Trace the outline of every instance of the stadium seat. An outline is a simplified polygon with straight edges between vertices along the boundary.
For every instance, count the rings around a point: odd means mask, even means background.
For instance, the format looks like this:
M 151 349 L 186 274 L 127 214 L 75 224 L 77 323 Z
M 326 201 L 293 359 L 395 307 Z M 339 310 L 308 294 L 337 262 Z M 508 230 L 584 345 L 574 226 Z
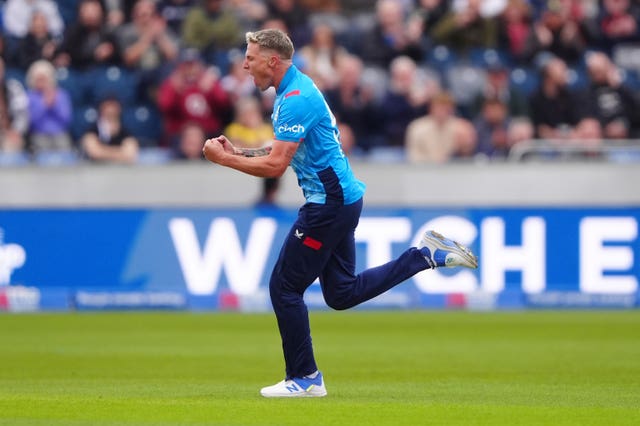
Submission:
M 71 127 L 71 133 L 74 140 L 79 140 L 84 134 L 95 122 L 97 118 L 97 111 L 95 107 L 89 106 L 85 106 L 74 109 Z
M 637 72 L 629 70 L 621 69 L 620 74 L 623 86 L 627 88 L 636 92 L 640 91 L 640 77 Z
M 374 67 L 365 67 L 362 72 L 361 82 L 362 86 L 372 91 L 375 99 L 379 100 L 383 98 L 389 79 L 388 72 L 384 68 Z
M 12 64 L 17 59 L 17 55 L 20 44 L 20 38 L 7 34 L 3 34 L 2 38 L 4 45 L 3 58 L 6 64 Z
M 587 87 L 589 83 L 589 79 L 587 75 L 585 70 L 579 67 L 569 68 L 567 74 L 569 88 L 576 90 L 580 90 Z
M 640 46 L 636 44 L 619 44 L 614 49 L 611 56 L 614 63 L 619 67 L 628 70 L 640 72 Z
M 11 67 L 7 67 L 6 69 L 5 67 L 5 78 L 6 80 L 11 79 L 13 79 L 19 82 L 26 88 L 26 72 L 18 68 Z
M 445 76 L 445 85 L 451 93 L 459 107 L 467 107 L 474 101 L 476 97 L 482 90 L 485 84 L 486 78 L 486 72 L 481 68 L 463 64 L 459 64 L 452 67 L 448 70 Z
M 446 72 L 450 68 L 455 65 L 458 61 L 457 55 L 453 52 L 447 46 L 441 45 L 437 45 L 428 51 L 427 56 L 425 61 L 426 65 L 437 70 L 442 73 Z
M 66 27 L 70 26 L 76 21 L 77 11 L 79 0 L 57 0 L 58 9 Z
M 404 147 L 374 147 L 368 152 L 367 160 L 374 163 L 385 163 L 389 164 L 398 163 L 402 163 L 406 161 L 406 152 Z
M 165 148 L 154 148 L 148 147 L 140 149 L 137 160 L 137 164 L 142 165 L 151 165 L 166 164 L 172 160 L 172 154 L 170 150 Z
M 510 67 L 512 62 L 509 56 L 509 54 L 500 49 L 486 48 L 474 48 L 469 53 L 469 59 L 471 65 L 482 68 L 488 68 L 492 66 L 501 65 L 505 67 Z
M 49 166 L 53 167 L 62 166 L 68 166 L 77 164 L 79 161 L 79 157 L 77 153 L 73 151 L 42 151 L 34 154 L 34 163 L 40 166 Z
M 124 68 L 113 66 L 103 68 L 98 68 L 90 72 L 92 84 L 90 92 L 90 102 L 97 104 L 102 100 L 108 97 L 114 97 L 119 100 L 123 106 L 134 104 L 137 100 L 139 79 L 135 73 Z
M 533 93 L 537 88 L 539 84 L 539 76 L 537 72 L 533 70 L 525 68 L 520 67 L 516 67 L 511 70 L 510 77 L 510 82 L 513 87 L 522 93 L 527 96 Z
M 156 107 L 148 105 L 134 105 L 123 108 L 122 121 L 123 125 L 131 134 L 137 138 L 142 147 L 150 147 L 157 146 L 162 132 L 162 121 L 159 112 Z
M 79 71 L 64 67 L 62 67 L 57 69 L 56 74 L 59 86 L 65 89 L 70 95 L 74 107 L 84 105 L 88 102 L 87 79 L 83 73 Z
M 0 167 L 12 167 L 28 165 L 30 161 L 29 156 L 24 152 L 4 152 L 0 151 Z

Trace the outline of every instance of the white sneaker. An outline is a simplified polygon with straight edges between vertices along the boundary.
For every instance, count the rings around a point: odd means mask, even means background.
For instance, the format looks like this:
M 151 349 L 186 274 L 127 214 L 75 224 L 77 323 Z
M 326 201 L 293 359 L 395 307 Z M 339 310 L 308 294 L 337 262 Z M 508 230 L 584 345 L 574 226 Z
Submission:
M 314 379 L 306 378 L 295 378 L 288 380 L 284 380 L 274 385 L 262 388 L 260 392 L 263 397 L 271 398 L 292 397 L 322 397 L 327 395 L 322 374 L 318 371 L 318 375 Z
M 471 268 L 478 268 L 477 257 L 466 247 L 455 241 L 448 239 L 436 232 L 430 230 L 425 233 L 418 247 L 418 248 L 432 268 L 441 267 L 452 267 L 461 266 Z

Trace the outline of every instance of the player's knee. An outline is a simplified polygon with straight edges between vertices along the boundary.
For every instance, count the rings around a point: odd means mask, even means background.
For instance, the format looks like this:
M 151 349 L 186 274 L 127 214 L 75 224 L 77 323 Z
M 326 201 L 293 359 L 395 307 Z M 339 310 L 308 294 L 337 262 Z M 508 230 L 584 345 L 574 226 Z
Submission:
M 325 295 L 325 301 L 330 308 L 339 311 L 348 309 L 353 306 L 345 299 L 340 297 L 335 297 L 327 298 Z

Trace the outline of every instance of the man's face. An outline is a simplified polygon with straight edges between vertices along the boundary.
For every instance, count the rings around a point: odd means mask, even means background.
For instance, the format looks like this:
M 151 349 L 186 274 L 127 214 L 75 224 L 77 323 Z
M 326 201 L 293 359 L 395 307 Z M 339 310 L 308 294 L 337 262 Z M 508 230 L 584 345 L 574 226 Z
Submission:
M 264 91 L 273 85 L 273 69 L 270 64 L 275 60 L 272 56 L 261 50 L 257 44 L 253 43 L 249 43 L 247 47 L 243 67 L 254 79 L 254 83 L 260 90 Z

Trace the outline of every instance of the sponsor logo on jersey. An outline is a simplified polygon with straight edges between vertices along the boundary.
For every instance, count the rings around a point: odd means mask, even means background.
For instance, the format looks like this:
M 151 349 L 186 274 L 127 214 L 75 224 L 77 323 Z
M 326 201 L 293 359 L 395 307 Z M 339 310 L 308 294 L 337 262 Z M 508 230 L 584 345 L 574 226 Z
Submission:
M 306 130 L 304 126 L 300 124 L 295 124 L 290 126 L 287 124 L 283 124 L 285 125 L 280 125 L 277 129 L 279 133 L 302 133 Z

